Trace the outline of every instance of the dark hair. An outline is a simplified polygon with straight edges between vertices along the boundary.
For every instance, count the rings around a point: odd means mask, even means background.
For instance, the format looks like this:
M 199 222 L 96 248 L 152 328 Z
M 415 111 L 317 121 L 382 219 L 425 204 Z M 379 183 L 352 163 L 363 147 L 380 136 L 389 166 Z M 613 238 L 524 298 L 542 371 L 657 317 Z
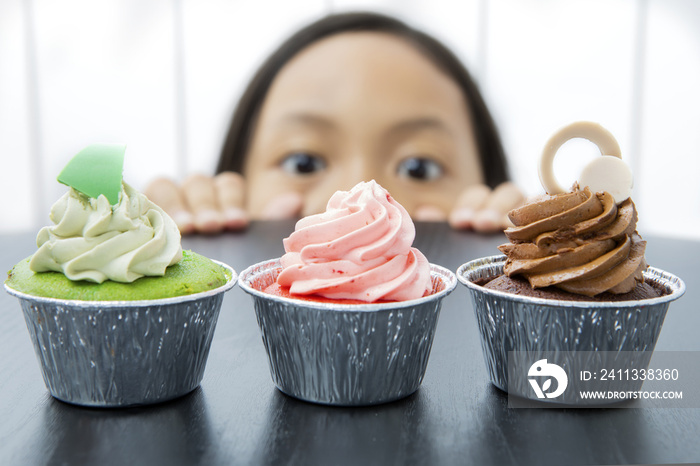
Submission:
M 371 31 L 393 34 L 404 39 L 419 50 L 440 69 L 453 79 L 464 93 L 475 130 L 475 136 L 485 183 L 493 188 L 508 179 L 506 159 L 496 126 L 483 98 L 471 76 L 459 59 L 444 45 L 432 37 L 398 20 L 381 14 L 359 12 L 337 14 L 324 17 L 300 30 L 283 43 L 260 67 L 242 95 L 234 112 L 217 167 L 217 174 L 227 170 L 242 173 L 245 156 L 248 150 L 259 112 L 271 84 L 278 73 L 291 58 L 311 44 L 326 37 L 345 32 Z

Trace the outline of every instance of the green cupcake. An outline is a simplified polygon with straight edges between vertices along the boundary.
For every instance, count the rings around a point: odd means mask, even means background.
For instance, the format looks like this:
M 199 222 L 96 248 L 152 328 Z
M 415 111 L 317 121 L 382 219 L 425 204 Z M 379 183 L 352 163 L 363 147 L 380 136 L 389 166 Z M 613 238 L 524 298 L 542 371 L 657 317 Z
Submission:
M 145 405 L 167 401 L 189 393 L 201 383 L 225 292 L 236 285 L 237 274 L 230 267 L 190 251 L 182 251 L 179 230 L 167 213 L 122 180 L 124 145 L 93 145 L 76 154 L 57 179 L 71 188 L 52 207 L 50 217 L 53 224 L 42 228 L 37 235 L 37 252 L 17 264 L 9 271 L 5 286 L 6 292 L 18 298 L 47 389 L 54 398 L 73 404 L 95 407 L 119 407 Z

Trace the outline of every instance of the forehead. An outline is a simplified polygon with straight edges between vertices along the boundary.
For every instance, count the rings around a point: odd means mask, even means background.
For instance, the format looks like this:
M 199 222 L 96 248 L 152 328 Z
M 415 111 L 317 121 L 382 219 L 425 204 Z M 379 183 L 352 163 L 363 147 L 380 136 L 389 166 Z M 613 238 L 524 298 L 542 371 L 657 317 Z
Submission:
M 321 40 L 307 47 L 289 61 L 277 75 L 268 93 L 262 113 L 315 110 L 327 112 L 335 108 L 345 111 L 358 106 L 363 106 L 371 113 L 418 111 L 422 113 L 463 112 L 465 99 L 458 85 L 423 54 L 406 40 L 388 33 L 374 32 L 349 32 L 335 35 Z

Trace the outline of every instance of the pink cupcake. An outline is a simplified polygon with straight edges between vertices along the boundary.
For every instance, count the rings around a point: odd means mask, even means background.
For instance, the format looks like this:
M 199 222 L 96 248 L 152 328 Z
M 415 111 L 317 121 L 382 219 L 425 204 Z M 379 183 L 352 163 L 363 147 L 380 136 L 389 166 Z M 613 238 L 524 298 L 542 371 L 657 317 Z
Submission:
M 332 196 L 325 212 L 301 219 L 292 234 L 284 240 L 286 254 L 280 258 L 253 265 L 241 273 L 238 284 L 254 298 L 256 313 L 269 360 L 273 381 L 281 391 L 304 400 L 335 405 L 367 405 L 391 401 L 411 394 L 419 387 L 426 369 L 442 299 L 454 289 L 457 278 L 448 270 L 429 263 L 422 253 L 412 246 L 415 235 L 415 228 L 406 210 L 375 182 L 362 182 L 348 192 L 339 191 Z

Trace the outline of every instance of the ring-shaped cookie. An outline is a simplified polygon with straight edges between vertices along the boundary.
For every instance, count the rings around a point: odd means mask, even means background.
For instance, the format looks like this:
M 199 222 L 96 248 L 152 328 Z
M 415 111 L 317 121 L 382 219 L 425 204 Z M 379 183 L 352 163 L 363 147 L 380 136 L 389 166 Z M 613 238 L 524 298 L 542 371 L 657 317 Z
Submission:
M 621 153 L 619 145 L 614 136 L 607 130 L 597 123 L 585 121 L 579 121 L 571 124 L 562 128 L 553 135 L 548 141 L 545 146 L 540 160 L 539 169 L 539 175 L 542 185 L 549 194 L 558 194 L 568 192 L 558 182 L 554 176 L 553 163 L 555 156 L 563 144 L 571 139 L 578 138 L 583 138 L 588 140 L 595 144 L 603 155 L 613 156 L 621 159 Z

